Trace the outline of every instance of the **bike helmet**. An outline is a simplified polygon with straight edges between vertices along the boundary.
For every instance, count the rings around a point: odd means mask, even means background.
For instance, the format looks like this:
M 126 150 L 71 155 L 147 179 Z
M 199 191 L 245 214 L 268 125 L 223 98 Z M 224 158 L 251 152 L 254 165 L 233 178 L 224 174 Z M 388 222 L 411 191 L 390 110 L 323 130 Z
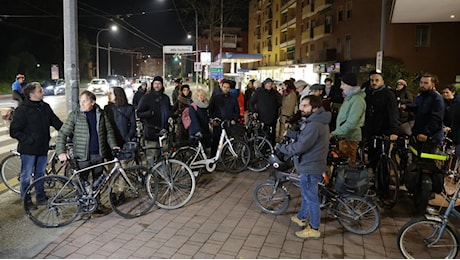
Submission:
M 282 160 L 275 154 L 273 153 L 268 156 L 268 161 L 271 165 L 273 167 L 281 171 L 285 171 L 291 168 L 292 168 L 292 164 L 288 161 L 288 162 Z

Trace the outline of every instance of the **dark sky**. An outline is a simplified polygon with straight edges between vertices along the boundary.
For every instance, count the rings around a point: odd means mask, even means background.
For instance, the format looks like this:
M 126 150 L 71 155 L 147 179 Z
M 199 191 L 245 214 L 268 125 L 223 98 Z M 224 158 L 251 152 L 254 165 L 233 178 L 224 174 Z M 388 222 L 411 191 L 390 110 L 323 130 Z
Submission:
M 78 0 L 78 9 L 79 37 L 86 37 L 94 52 L 97 32 L 103 28 L 109 28 L 113 21 L 120 25 L 117 33 L 101 32 L 99 39 L 100 46 L 106 46 L 109 41 L 113 48 L 127 49 L 140 48 L 143 54 L 161 55 L 161 44 L 168 45 L 194 45 L 193 39 L 187 39 L 187 32 L 195 33 L 194 13 L 185 0 L 99 0 Z M 9 54 L 26 50 L 34 54 L 39 62 L 47 63 L 60 62 L 55 60 L 61 58 L 63 45 L 62 0 L 0 0 L 0 32 L 3 39 L 0 43 L 0 60 L 4 60 Z M 113 53 L 112 61 L 117 63 L 117 56 L 121 57 L 120 63 L 130 63 L 130 55 Z M 101 50 L 101 67 L 103 64 L 107 52 Z M 122 68 L 120 74 L 125 74 L 126 68 Z

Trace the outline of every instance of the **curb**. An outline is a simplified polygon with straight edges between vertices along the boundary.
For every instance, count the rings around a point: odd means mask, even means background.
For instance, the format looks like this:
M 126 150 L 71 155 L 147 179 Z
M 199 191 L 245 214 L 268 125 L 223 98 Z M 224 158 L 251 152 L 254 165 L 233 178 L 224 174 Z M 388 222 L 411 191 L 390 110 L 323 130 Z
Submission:
M 5 95 L 0 95 L 0 98 L 1 100 L 6 99 L 12 99 L 12 95 L 10 94 L 3 94 Z

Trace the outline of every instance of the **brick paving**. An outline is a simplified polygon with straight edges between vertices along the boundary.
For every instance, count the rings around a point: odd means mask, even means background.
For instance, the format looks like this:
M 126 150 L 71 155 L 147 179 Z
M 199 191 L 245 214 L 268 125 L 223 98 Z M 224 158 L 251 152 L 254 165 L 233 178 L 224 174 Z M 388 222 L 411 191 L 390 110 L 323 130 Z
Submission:
M 286 186 L 292 197 L 287 212 L 277 216 L 263 213 L 253 201 L 252 195 L 254 186 L 268 177 L 268 173 L 256 173 L 248 171 L 237 174 L 232 174 L 216 171 L 210 174 L 204 174 L 198 181 L 194 196 L 190 202 L 180 209 L 170 210 L 155 208 L 147 215 L 133 219 L 124 219 L 113 212 L 103 216 L 93 216 L 87 220 L 75 221 L 67 231 L 38 254 L 34 258 L 203 258 L 315 258 L 402 258 L 397 248 L 396 239 L 399 228 L 413 216 L 407 212 L 411 207 L 411 201 L 404 194 L 394 209 L 381 212 L 381 223 L 379 229 L 368 235 L 357 235 L 344 231 L 339 222 L 322 211 L 321 240 L 303 240 L 295 237 L 294 232 L 299 230 L 298 226 L 290 221 L 290 216 L 295 214 L 300 205 L 298 188 L 289 184 Z

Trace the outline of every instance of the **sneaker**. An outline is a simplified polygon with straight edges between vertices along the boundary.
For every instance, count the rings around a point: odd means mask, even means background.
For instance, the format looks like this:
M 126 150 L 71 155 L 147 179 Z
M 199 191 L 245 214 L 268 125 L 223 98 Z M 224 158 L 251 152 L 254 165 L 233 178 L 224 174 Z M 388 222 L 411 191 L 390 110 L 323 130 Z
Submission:
M 302 220 L 297 217 L 297 215 L 295 215 L 291 217 L 291 221 L 297 224 L 298 226 L 303 227 L 307 226 L 306 224 L 306 220 L 304 219 Z
M 298 238 L 307 239 L 319 239 L 321 235 L 320 231 L 318 230 L 313 229 L 309 227 L 306 228 L 300 231 L 295 232 L 295 234 Z

